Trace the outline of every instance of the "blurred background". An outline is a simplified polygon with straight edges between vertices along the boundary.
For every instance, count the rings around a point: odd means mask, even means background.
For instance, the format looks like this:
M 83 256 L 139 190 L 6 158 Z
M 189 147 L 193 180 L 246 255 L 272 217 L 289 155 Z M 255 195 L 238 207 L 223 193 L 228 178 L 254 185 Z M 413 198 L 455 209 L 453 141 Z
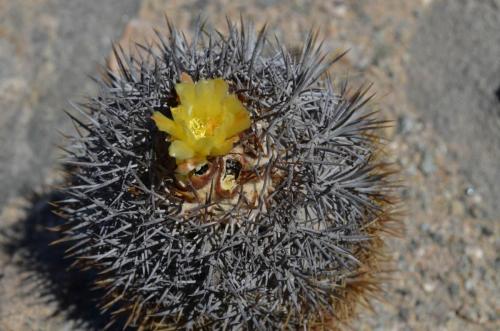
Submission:
M 100 294 L 89 290 L 93 275 L 65 270 L 70 263 L 62 258 L 61 250 L 47 245 L 53 238 L 44 228 L 57 222 L 49 211 L 50 187 L 58 182 L 56 167 L 58 152 L 55 145 L 63 142 L 57 131 L 71 131 L 71 124 L 63 109 L 71 109 L 68 100 L 78 101 L 95 90 L 90 78 L 109 57 L 112 40 L 128 47 L 131 39 L 142 43 L 152 39 L 152 27 L 164 27 L 165 13 L 179 29 L 189 32 L 200 12 L 212 26 L 224 29 L 226 15 L 238 21 L 240 13 L 254 21 L 258 28 L 267 21 L 271 35 L 275 34 L 291 48 L 299 46 L 310 28 L 318 28 L 328 51 L 350 50 L 331 70 L 338 79 L 348 78 L 354 86 L 371 81 L 377 94 L 375 105 L 386 119 L 394 120 L 394 126 L 382 132 L 388 140 L 387 158 L 401 165 L 406 186 L 403 193 L 407 208 L 405 238 L 387 241 L 397 269 L 381 301 L 374 303 L 372 311 L 364 310 L 352 328 L 357 330 L 500 330 L 500 236 L 500 0 L 331 0 L 327 1 L 285 0 L 209 1 L 121 0 L 0 0 L 0 205 L 0 330 L 101 330 L 108 317 L 99 317 L 93 299 Z

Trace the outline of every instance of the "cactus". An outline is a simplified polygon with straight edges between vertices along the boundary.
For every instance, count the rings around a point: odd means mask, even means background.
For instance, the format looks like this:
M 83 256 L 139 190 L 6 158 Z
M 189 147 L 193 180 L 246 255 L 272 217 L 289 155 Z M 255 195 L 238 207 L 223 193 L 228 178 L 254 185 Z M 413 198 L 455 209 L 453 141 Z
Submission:
M 150 329 L 219 329 L 337 328 L 352 316 L 358 303 L 366 301 L 379 290 L 378 274 L 381 270 L 383 241 L 380 235 L 390 230 L 393 219 L 394 185 L 391 168 L 380 161 L 381 141 L 377 132 L 386 124 L 369 107 L 369 87 L 351 91 L 346 83 L 334 84 L 327 71 L 340 56 L 331 57 L 323 52 L 315 33 L 309 34 L 300 53 L 293 55 L 278 41 L 270 42 L 264 28 L 257 32 L 243 21 L 240 27 L 228 21 L 228 33 L 213 33 L 198 23 L 190 41 L 169 23 L 169 35 L 157 33 L 158 47 L 142 47 L 142 55 L 130 56 L 116 46 L 115 50 L 119 71 L 108 70 L 98 81 L 99 94 L 69 113 L 79 132 L 69 139 L 65 164 L 70 173 L 64 192 L 68 197 L 57 203 L 68 222 L 60 229 L 72 245 L 67 253 L 77 258 L 80 266 L 100 271 L 98 285 L 107 290 L 102 309 L 120 303 L 128 325 Z

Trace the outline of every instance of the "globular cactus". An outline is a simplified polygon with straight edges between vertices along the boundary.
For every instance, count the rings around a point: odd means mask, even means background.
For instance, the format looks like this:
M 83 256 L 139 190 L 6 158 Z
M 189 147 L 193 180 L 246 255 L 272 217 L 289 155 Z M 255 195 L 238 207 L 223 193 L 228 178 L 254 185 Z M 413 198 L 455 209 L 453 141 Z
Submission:
M 309 35 L 300 54 L 291 55 L 280 42 L 269 42 L 264 28 L 256 34 L 247 26 L 228 23 L 228 34 L 208 32 L 200 23 L 189 40 L 169 24 L 169 35 L 158 34 L 158 47 L 142 47 L 142 55 L 133 57 L 116 50 L 119 71 L 108 70 L 99 81 L 100 92 L 86 103 L 75 107 L 81 115 L 70 114 L 80 134 L 70 139 L 66 164 L 70 175 L 65 190 L 67 198 L 57 203 L 68 221 L 61 229 L 72 246 L 68 253 L 76 257 L 80 265 L 97 269 L 100 273 L 98 285 L 107 290 L 102 309 L 120 302 L 120 311 L 128 316 L 127 325 L 151 329 L 211 329 L 228 328 L 245 329 L 318 328 L 335 329 L 352 315 L 358 303 L 368 298 L 378 290 L 382 241 L 379 234 L 389 229 L 394 191 L 390 169 L 379 160 L 380 140 L 377 131 L 386 124 L 367 108 L 368 88 L 350 91 L 345 84 L 335 85 L 326 72 L 339 57 L 329 59 L 317 44 L 315 33 Z

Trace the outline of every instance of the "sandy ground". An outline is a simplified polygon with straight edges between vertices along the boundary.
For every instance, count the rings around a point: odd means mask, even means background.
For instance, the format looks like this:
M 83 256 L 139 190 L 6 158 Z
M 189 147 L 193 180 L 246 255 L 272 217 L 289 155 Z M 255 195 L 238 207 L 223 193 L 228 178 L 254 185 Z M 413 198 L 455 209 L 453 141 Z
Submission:
M 378 97 L 375 104 L 385 118 L 394 120 L 394 127 L 386 130 L 388 157 L 401 166 L 406 184 L 403 194 L 408 210 L 405 218 L 406 234 L 404 238 L 388 240 L 398 270 L 388 284 L 382 302 L 375 303 L 372 312 L 364 309 L 352 328 L 356 330 L 495 330 L 500 328 L 499 256 L 500 138 L 500 1 L 432 0 L 289 1 L 271 0 L 238 1 L 82 0 L 0 0 L 0 183 L 3 189 L 0 200 L 0 330 L 101 330 L 110 316 L 99 316 L 94 305 L 100 292 L 90 291 L 93 274 L 70 271 L 60 248 L 47 245 L 55 236 L 44 228 L 60 221 L 49 213 L 50 186 L 58 181 L 54 171 L 58 150 L 53 146 L 61 141 L 56 130 L 71 130 L 71 125 L 61 110 L 70 108 L 67 100 L 77 100 L 94 89 L 88 74 L 93 75 L 110 51 L 111 40 L 147 40 L 153 26 L 162 26 L 164 12 L 180 28 L 189 32 L 199 12 L 214 26 L 223 29 L 226 16 L 237 19 L 241 13 L 254 20 L 257 27 L 268 21 L 270 30 L 292 47 L 298 46 L 310 28 L 318 28 L 328 51 L 351 50 L 331 71 L 340 79 L 348 76 L 353 85 L 372 81 Z

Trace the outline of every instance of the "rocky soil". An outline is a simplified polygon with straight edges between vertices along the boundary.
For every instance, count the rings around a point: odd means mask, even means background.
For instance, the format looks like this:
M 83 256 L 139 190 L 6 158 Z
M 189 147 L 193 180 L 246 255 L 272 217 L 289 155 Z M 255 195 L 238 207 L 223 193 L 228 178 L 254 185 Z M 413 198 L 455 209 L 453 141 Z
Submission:
M 68 100 L 79 100 L 95 88 L 87 75 L 94 75 L 110 51 L 111 40 L 120 40 L 125 47 L 132 41 L 150 41 L 153 27 L 162 26 L 164 12 L 180 28 L 189 32 L 199 12 L 216 28 L 224 29 L 225 15 L 238 20 L 241 13 L 254 20 L 257 27 L 268 21 L 270 30 L 291 47 L 297 46 L 311 27 L 318 28 L 328 50 L 333 52 L 350 49 L 349 53 L 331 69 L 338 79 L 348 77 L 353 85 L 373 81 L 377 97 L 374 105 L 385 118 L 394 120 L 394 126 L 385 130 L 388 158 L 401 166 L 406 187 L 402 191 L 407 211 L 402 221 L 406 228 L 405 237 L 387 241 L 398 270 L 387 285 L 381 302 L 374 302 L 372 311 L 364 309 L 352 327 L 357 330 L 500 330 L 500 236 L 500 24 L 500 1 L 436 0 L 351 0 L 317 1 L 295 0 L 212 1 L 120 0 L 0 0 L 0 184 L 3 189 L 0 199 L 0 330 L 101 330 L 110 318 L 98 314 L 94 303 L 100 292 L 90 291 L 93 274 L 67 270 L 70 261 L 63 259 L 61 249 L 47 244 L 55 238 L 46 228 L 60 221 L 49 212 L 51 185 L 57 184 L 56 160 L 58 152 L 55 146 L 61 139 L 57 132 L 73 129 L 61 110 L 70 108 Z

